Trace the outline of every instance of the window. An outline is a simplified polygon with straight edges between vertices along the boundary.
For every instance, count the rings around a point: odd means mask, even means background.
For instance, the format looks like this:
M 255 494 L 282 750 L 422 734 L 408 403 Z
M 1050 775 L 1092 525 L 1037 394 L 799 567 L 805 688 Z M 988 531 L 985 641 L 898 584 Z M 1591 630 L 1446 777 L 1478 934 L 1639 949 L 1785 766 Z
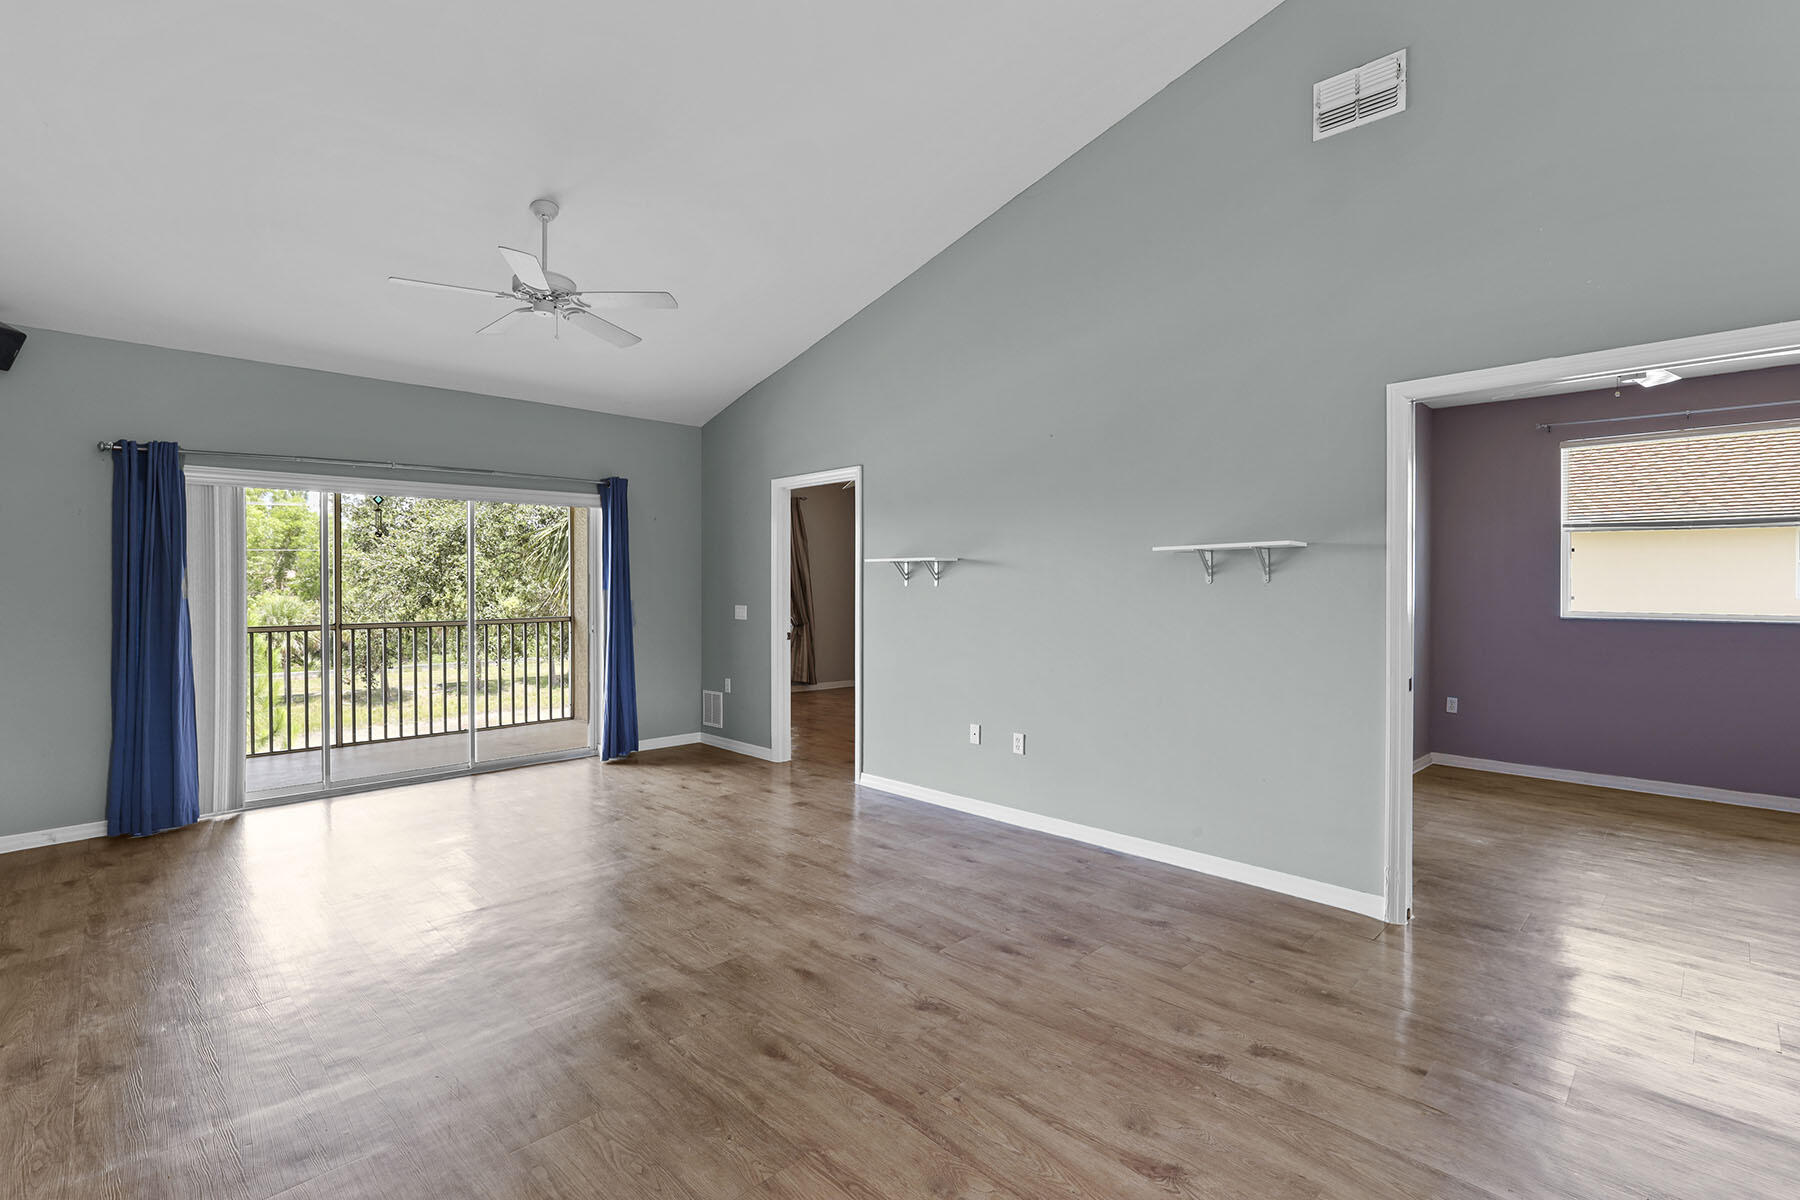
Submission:
M 1562 450 L 1563 616 L 1744 621 L 1800 621 L 1800 425 L 1764 426 L 1567 443 Z

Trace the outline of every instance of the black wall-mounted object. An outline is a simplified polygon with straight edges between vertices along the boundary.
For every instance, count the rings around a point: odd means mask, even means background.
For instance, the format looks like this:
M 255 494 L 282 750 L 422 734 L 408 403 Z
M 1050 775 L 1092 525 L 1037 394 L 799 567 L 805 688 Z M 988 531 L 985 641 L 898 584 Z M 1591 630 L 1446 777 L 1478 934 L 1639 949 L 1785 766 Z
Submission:
M 26 340 L 27 335 L 22 331 L 0 323 L 0 371 L 10 370 L 21 348 Z

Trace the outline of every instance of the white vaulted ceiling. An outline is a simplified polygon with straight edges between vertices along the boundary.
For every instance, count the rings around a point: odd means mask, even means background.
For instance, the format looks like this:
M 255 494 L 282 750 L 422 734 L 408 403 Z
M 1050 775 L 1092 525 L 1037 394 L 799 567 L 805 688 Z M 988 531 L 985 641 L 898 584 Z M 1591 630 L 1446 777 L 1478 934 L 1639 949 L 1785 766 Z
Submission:
M 309 3 L 29 1 L 7 7 L 0 87 L 0 321 L 689 423 L 702 422 L 860 309 L 1269 9 L 1275 0 L 705 0 L 476 3 L 471 0 L 313 0 Z M 671 290 L 680 311 L 611 314 L 646 340 L 625 352 L 579 337 L 473 336 L 506 302 L 390 287 L 389 273 L 499 288 L 508 277 L 493 247 L 537 245 L 527 202 L 543 194 L 563 204 L 551 234 L 551 264 L 587 288 Z

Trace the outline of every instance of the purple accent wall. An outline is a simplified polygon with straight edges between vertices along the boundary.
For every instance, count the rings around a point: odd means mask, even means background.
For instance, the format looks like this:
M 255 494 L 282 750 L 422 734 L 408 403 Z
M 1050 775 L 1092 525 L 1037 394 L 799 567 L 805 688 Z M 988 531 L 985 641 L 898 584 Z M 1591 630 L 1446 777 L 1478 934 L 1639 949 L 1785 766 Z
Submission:
M 1430 711 L 1429 749 L 1439 753 L 1791 797 L 1800 795 L 1800 625 L 1661 621 L 1565 620 L 1560 615 L 1559 452 L 1562 442 L 1579 438 L 1800 417 L 1800 402 L 1790 409 L 1539 431 L 1538 423 L 1800 398 L 1800 367 L 1783 368 L 1685 381 L 1653 389 L 1628 388 L 1616 399 L 1611 390 L 1436 410 L 1432 415 L 1429 445 L 1430 514 L 1427 563 L 1428 675 L 1419 677 Z M 1444 698 L 1459 697 L 1459 714 L 1445 713 Z

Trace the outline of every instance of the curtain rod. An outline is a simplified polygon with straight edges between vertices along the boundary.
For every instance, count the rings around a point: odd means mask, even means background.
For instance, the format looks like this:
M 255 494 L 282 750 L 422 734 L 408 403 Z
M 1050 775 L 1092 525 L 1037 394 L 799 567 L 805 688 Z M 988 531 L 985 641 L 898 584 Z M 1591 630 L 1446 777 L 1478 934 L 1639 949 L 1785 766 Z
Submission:
M 1659 419 L 1674 417 L 1690 418 L 1696 416 L 1717 413 L 1800 405 L 1800 399 L 1699 409 L 1684 410 L 1628 416 L 1584 419 L 1550 423 L 1539 423 L 1535 428 L 1547 433 L 1556 428 Z
M 184 448 L 182 454 L 276 462 L 348 467 L 376 468 L 393 470 L 471 475 L 511 480 L 532 480 L 577 483 L 598 489 L 607 486 L 606 481 L 552 475 L 452 466 L 402 463 L 390 461 L 254 453 Z M 100 441 L 96 448 L 103 453 L 117 452 L 122 446 L 118 441 Z M 138 452 L 145 452 L 148 447 L 139 443 Z

